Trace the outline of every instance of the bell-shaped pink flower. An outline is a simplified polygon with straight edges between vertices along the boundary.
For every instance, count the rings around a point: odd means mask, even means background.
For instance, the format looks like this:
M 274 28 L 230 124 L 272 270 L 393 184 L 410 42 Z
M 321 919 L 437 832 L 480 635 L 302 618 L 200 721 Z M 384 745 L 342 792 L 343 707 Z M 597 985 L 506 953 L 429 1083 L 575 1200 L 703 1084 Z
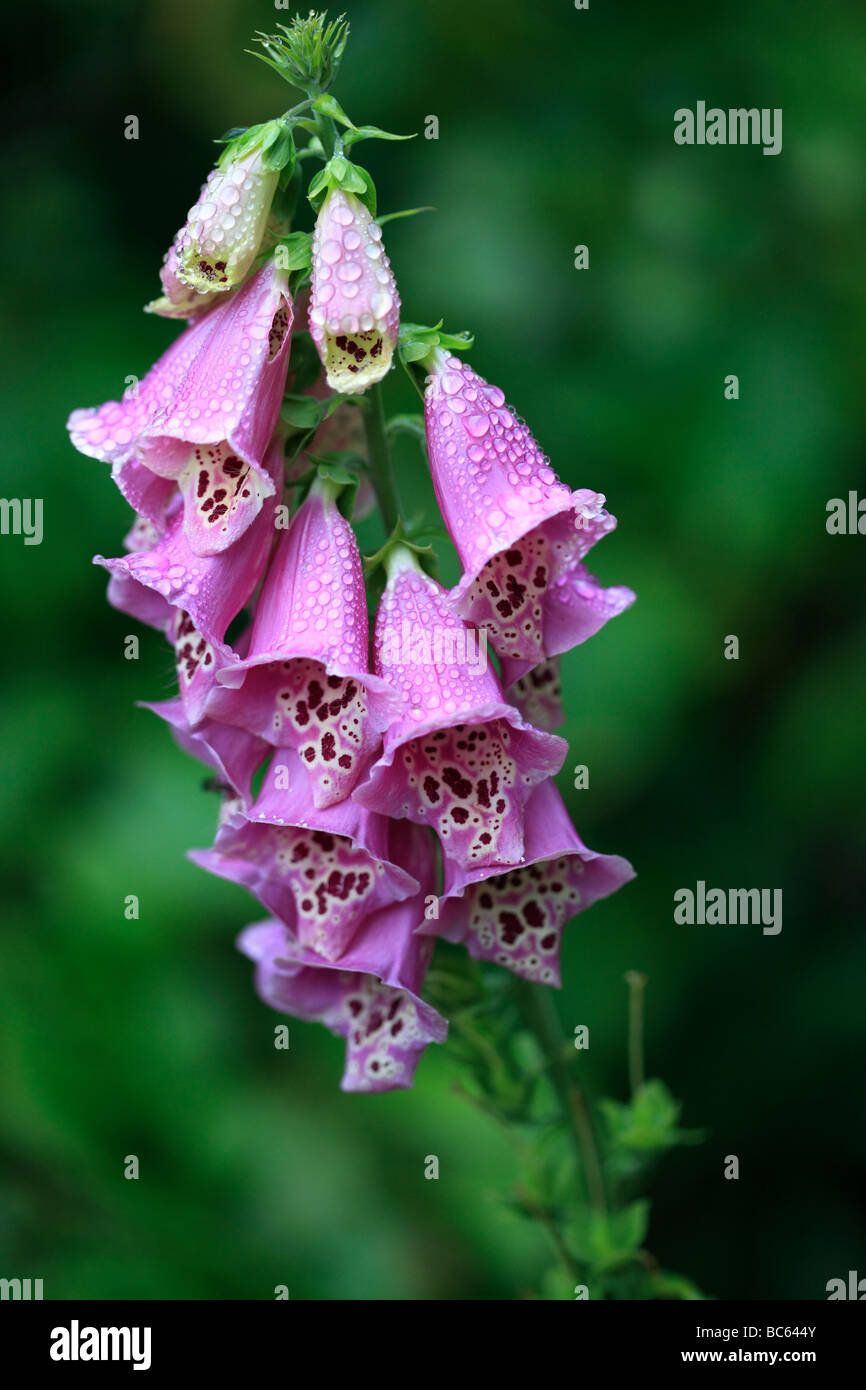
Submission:
M 258 601 L 247 658 L 219 670 L 218 680 L 224 688 L 215 690 L 207 706 L 210 717 L 243 727 L 278 746 L 297 749 L 311 778 L 316 807 L 335 805 L 350 793 L 380 748 L 382 732 L 399 710 L 399 699 L 386 682 L 368 671 L 368 617 L 361 560 L 353 529 L 340 513 L 336 500 L 339 487 L 318 478 L 287 529 L 280 536 Z
M 382 243 L 382 231 L 362 202 L 353 194 L 335 188 L 328 193 L 320 209 L 313 238 L 311 291 L 309 319 L 311 333 L 332 390 L 345 394 L 358 394 L 380 380 L 389 371 L 398 334 L 400 302 L 394 277 Z
M 436 829 L 447 857 L 466 867 L 516 863 L 523 857 L 523 810 L 531 788 L 560 769 L 568 747 L 561 738 L 532 728 L 504 698 L 496 674 L 487 661 L 486 644 L 457 618 L 442 586 L 421 572 L 411 551 L 397 546 L 389 558 L 388 582 L 377 615 L 374 643 L 374 670 L 401 693 L 402 711 L 385 732 L 383 755 L 353 795 L 360 804 L 393 817 L 405 817 Z
M 508 408 L 500 388 L 488 384 L 465 363 L 438 347 L 432 352 L 425 401 L 426 434 L 433 482 L 442 515 L 462 562 L 464 573 L 451 597 L 463 619 L 485 628 L 498 655 L 523 664 L 520 673 L 582 642 L 632 602 L 635 595 L 627 587 L 602 588 L 581 562 L 592 545 L 616 526 L 615 520 L 604 508 L 604 496 L 587 490 L 572 491 L 559 481 L 523 421 Z
M 558 986 L 561 982 L 559 958 L 562 928 L 578 913 L 611 894 L 636 875 L 630 864 L 620 856 L 596 854 L 581 842 L 552 780 L 534 788 L 525 811 L 525 857 L 519 865 L 503 869 L 465 868 L 449 859 L 445 863 L 445 890 L 439 901 L 439 920 L 423 920 L 418 929 L 421 934 L 434 934 L 465 946 L 474 958 L 497 963 L 530 981 Z
M 445 1042 L 448 1023 L 419 995 L 434 943 L 414 933 L 414 928 L 423 915 L 425 897 L 434 892 L 432 841 L 415 827 L 405 822 L 395 828 L 399 856 L 419 883 L 418 894 L 367 917 L 341 958 L 332 961 L 300 945 L 283 923 L 272 921 L 249 926 L 238 939 L 239 948 L 256 963 L 257 992 L 269 1006 L 300 1019 L 320 1022 L 346 1041 L 346 1065 L 341 1084 L 344 1091 L 375 1092 L 411 1086 L 420 1056 L 430 1042 Z
M 184 499 L 184 532 L 196 555 L 213 555 L 231 546 L 250 525 L 275 487 L 262 462 L 277 421 L 287 373 L 292 313 L 285 274 L 270 261 L 234 295 L 196 319 L 185 329 L 138 385 L 126 393 L 122 401 L 73 412 L 68 421 L 72 442 L 83 454 L 112 463 L 115 479 L 139 511 L 142 497 L 147 497 L 150 518 L 157 521 L 168 494 L 155 483 L 148 492 L 139 471 L 143 468 L 162 481 L 175 480 Z
M 514 674 L 522 669 L 522 663 L 505 658 L 501 663 L 501 676 L 506 699 L 516 707 L 527 721 L 537 727 L 551 732 L 561 727 L 565 720 L 562 702 L 562 691 L 559 656 L 546 659 L 520 676 Z
M 177 496 L 169 512 L 164 532 L 140 516 L 126 539 L 129 554 L 117 559 L 93 558 L 111 574 L 108 597 L 113 606 L 156 628 L 168 631 L 177 611 L 188 614 L 194 628 L 211 645 L 221 644 L 228 626 L 247 601 L 263 575 L 274 536 L 274 524 L 281 460 L 278 450 L 267 451 L 265 478 L 271 495 L 237 543 L 227 550 L 213 555 L 200 555 L 191 548 L 183 523 L 183 509 Z
M 192 728 L 202 723 L 219 668 L 244 658 L 250 630 L 232 649 L 224 641 L 226 630 L 253 593 L 264 572 L 273 539 L 276 495 L 272 495 L 246 532 L 231 549 L 212 556 L 198 556 L 191 549 L 183 527 L 183 510 L 177 495 L 164 532 L 140 516 L 125 541 L 129 554 L 112 560 L 96 556 L 93 561 L 109 571 L 108 599 L 112 606 L 163 632 L 174 649 L 180 694 L 187 721 Z M 277 484 L 282 463 L 279 450 L 271 448 L 266 456 L 271 479 Z
M 248 887 L 265 907 L 283 921 L 297 942 L 328 960 L 339 961 L 364 919 L 381 908 L 416 894 L 419 883 L 394 857 L 401 851 L 391 845 L 392 826 L 387 819 L 364 810 L 350 799 L 321 811 L 313 805 L 309 776 L 295 751 L 286 749 L 275 754 L 255 803 L 245 815 L 233 805 L 221 824 L 212 850 L 190 851 L 192 860 L 215 874 Z

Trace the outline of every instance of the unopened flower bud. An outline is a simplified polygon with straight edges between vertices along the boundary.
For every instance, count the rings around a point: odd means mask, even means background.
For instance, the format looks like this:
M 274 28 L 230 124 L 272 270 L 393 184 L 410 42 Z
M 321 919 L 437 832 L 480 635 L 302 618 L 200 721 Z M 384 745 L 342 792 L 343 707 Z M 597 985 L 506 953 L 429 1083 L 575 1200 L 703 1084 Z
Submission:
M 313 240 L 311 296 L 309 318 L 311 334 L 326 371 L 328 384 L 335 391 L 347 394 L 359 394 L 383 378 L 389 370 L 398 335 L 400 302 L 394 277 L 382 243 L 382 231 L 358 197 L 341 189 L 330 190 L 319 212 Z

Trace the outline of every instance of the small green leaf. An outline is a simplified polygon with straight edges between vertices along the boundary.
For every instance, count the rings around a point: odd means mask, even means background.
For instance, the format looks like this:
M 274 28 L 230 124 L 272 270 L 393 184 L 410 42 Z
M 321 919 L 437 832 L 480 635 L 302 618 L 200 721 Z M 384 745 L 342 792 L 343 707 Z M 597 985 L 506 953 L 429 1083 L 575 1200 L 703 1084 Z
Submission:
M 610 1223 L 612 1242 L 617 1249 L 627 1252 L 635 1252 L 641 1248 L 646 1238 L 649 1225 L 650 1201 L 643 1199 L 634 1202 L 611 1216 Z
M 676 1145 L 701 1142 L 702 1132 L 683 1130 L 678 1127 L 681 1106 L 660 1080 L 650 1080 L 643 1084 L 628 1104 L 603 1099 L 600 1104 L 613 1143 L 627 1150 L 646 1153 L 663 1151 Z
M 314 397 L 291 393 L 287 393 L 284 397 L 280 412 L 280 416 L 284 423 L 294 428 L 306 430 L 318 428 L 324 414 L 324 403 Z
M 278 257 L 281 267 L 291 273 L 298 270 L 309 270 L 311 263 L 311 253 L 312 239 L 309 233 L 297 231 L 288 234 L 277 242 L 277 247 L 284 248 L 283 253 Z
M 648 1228 L 649 1201 L 641 1200 L 617 1212 L 608 1213 L 582 1208 L 575 1211 L 566 1225 L 565 1232 L 569 1247 L 579 1259 L 587 1261 L 596 1271 L 605 1271 L 632 1260 L 641 1247 Z
M 357 129 L 345 112 L 338 101 L 331 94 L 326 94 L 319 97 L 312 102 L 312 109 L 317 112 L 353 130 Z
M 432 206 L 425 206 L 416 208 L 403 210 L 389 214 L 377 216 L 376 220 L 380 228 L 391 221 L 413 216 L 422 213 L 437 210 Z
M 416 133 L 405 135 L 394 134 L 373 126 L 353 127 L 344 138 L 344 144 L 347 148 L 361 140 L 371 138 L 382 139 L 392 141 L 403 141 L 417 138 Z M 351 124 L 347 119 L 346 124 Z

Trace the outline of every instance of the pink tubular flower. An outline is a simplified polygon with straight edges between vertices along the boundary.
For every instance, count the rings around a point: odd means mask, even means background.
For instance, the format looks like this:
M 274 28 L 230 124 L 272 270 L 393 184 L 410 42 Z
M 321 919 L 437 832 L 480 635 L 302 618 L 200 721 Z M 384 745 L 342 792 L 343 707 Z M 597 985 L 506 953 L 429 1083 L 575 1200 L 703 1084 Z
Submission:
M 568 750 L 564 740 L 531 727 L 504 699 L 497 677 L 486 661 L 486 645 L 456 617 L 441 586 L 421 572 L 410 550 L 398 546 L 390 555 L 388 581 L 376 619 L 374 669 L 402 694 L 402 712 L 384 734 L 384 753 L 354 796 L 360 804 L 394 817 L 403 817 L 435 827 L 447 856 L 465 867 L 515 863 L 523 857 L 523 809 L 532 787 L 558 770 Z
M 552 657 L 543 661 L 522 675 L 513 674 L 522 669 L 522 664 L 506 658 L 501 662 L 502 682 L 507 700 L 516 706 L 526 720 L 537 727 L 551 732 L 561 727 L 565 720 L 563 708 L 559 657 Z
M 164 534 L 145 518 L 139 517 L 125 541 L 129 554 L 112 560 L 96 556 L 93 561 L 109 571 L 108 599 L 112 606 L 163 632 L 174 648 L 180 693 L 186 720 L 192 729 L 202 722 L 219 667 L 245 656 L 248 632 L 234 650 L 223 643 L 227 628 L 251 595 L 263 574 L 273 537 L 276 498 L 273 494 L 239 541 L 228 550 L 208 557 L 194 554 L 184 533 L 181 500 L 176 497 Z M 277 483 L 282 465 L 281 449 L 268 449 L 265 466 L 273 483 Z
M 196 319 L 179 336 L 140 383 L 120 401 L 74 411 L 68 420 L 72 443 L 84 454 L 111 463 L 114 480 L 133 505 L 160 524 L 175 480 L 184 499 L 184 530 L 194 554 L 212 555 L 231 546 L 252 522 L 275 487 L 262 461 L 276 424 L 287 372 L 292 314 L 285 275 L 270 262 L 248 281 L 237 294 Z
M 438 347 L 432 352 L 425 401 L 426 432 L 432 477 L 439 506 L 465 571 L 451 597 L 461 617 L 485 628 L 498 655 L 522 664 L 519 675 L 548 656 L 559 654 L 588 638 L 635 599 L 626 587 L 603 589 L 581 563 L 589 548 L 617 524 L 603 508 L 604 497 L 586 489 L 573 492 L 559 481 L 524 423 L 507 408 L 502 391 L 481 379 L 467 364 Z
M 319 212 L 313 239 L 311 296 L 309 318 L 311 333 L 333 391 L 357 395 L 380 380 L 389 371 L 398 336 L 400 303 L 396 283 L 381 241 L 382 232 L 362 202 L 353 194 L 336 188 L 329 192 Z
M 338 486 L 318 479 L 278 543 L 257 605 L 247 658 L 218 672 L 223 689 L 214 691 L 207 709 L 212 718 L 244 727 L 277 746 L 297 748 L 310 775 L 316 808 L 327 807 L 347 797 L 381 746 L 381 734 L 399 709 L 398 697 L 385 681 L 368 671 L 368 618 L 361 561 L 354 532 L 337 507 Z
M 620 856 L 598 854 L 584 847 L 552 780 L 534 788 L 525 811 L 525 858 L 521 865 L 499 871 L 474 867 L 468 870 L 445 859 L 445 891 L 440 899 L 439 921 L 423 921 L 418 929 L 421 934 L 435 934 L 453 942 L 464 944 L 472 957 L 497 963 L 534 982 L 560 986 L 559 954 L 562 929 L 573 916 L 612 893 L 635 876 L 631 865 Z
M 346 1065 L 340 1088 L 347 1091 L 384 1091 L 411 1086 L 420 1056 L 430 1042 L 444 1043 L 448 1023 L 419 996 L 433 943 L 412 931 L 423 914 L 425 896 L 434 892 L 432 841 L 423 833 L 405 822 L 395 827 L 399 854 L 421 886 L 416 896 L 377 912 L 364 920 L 347 951 L 335 962 L 301 946 L 282 923 L 271 921 L 248 927 L 237 941 L 240 949 L 256 963 L 257 992 L 269 1006 L 301 1019 L 320 1022 L 347 1041 Z
M 290 749 L 275 754 L 258 797 L 246 815 L 230 802 L 211 850 L 189 852 L 193 861 L 217 875 L 248 887 L 268 910 L 280 918 L 299 945 L 330 961 L 340 960 L 364 919 L 380 909 L 417 893 L 418 880 L 398 864 L 397 855 L 403 857 L 404 841 L 392 845 L 393 827 L 385 818 L 366 811 L 350 800 L 320 811 L 313 806 L 309 779 L 298 756 Z
M 183 523 L 183 510 L 176 496 L 163 531 L 141 516 L 125 540 L 130 553 L 118 559 L 93 558 L 110 572 L 109 599 L 113 606 L 152 626 L 168 631 L 175 610 L 187 613 L 196 629 L 210 645 L 221 643 L 230 622 L 244 606 L 263 574 L 273 538 L 277 485 L 282 464 L 280 449 L 268 449 L 263 472 L 269 491 L 268 501 L 234 547 L 213 555 L 200 555 L 191 548 Z

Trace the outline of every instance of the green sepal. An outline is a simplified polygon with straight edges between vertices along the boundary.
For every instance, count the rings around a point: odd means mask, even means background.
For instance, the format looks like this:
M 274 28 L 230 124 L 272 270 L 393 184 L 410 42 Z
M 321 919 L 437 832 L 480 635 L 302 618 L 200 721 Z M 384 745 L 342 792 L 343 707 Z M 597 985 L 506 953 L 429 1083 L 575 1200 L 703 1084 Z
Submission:
M 363 557 L 365 575 L 370 577 L 380 566 L 384 566 L 389 556 L 397 546 L 401 546 L 416 554 L 423 569 L 429 574 L 431 562 L 438 567 L 437 558 L 431 545 L 416 543 L 409 539 L 401 521 L 398 520 L 392 532 L 382 547 L 372 555 Z
M 291 177 L 295 161 L 295 144 L 290 126 L 283 119 L 268 123 L 271 128 L 265 136 L 262 145 L 262 167 L 269 172 L 279 172 L 284 186 Z
M 261 146 L 263 167 L 269 172 L 280 172 L 288 167 L 290 174 L 295 160 L 295 147 L 289 124 L 281 118 L 254 125 L 241 130 L 229 139 L 223 138 L 217 143 L 224 143 L 225 147 L 218 161 L 218 167 L 222 167 L 249 152 L 257 145 Z
M 308 187 L 307 196 L 313 207 L 317 212 L 330 190 L 338 189 L 356 196 L 368 209 L 373 218 L 376 214 L 376 193 L 372 178 L 366 170 L 348 160 L 343 155 L 335 155 L 315 176 Z
M 314 483 L 318 480 L 327 483 L 331 486 L 338 509 L 343 517 L 348 521 L 352 521 L 359 480 L 355 474 L 333 461 L 337 457 L 331 455 L 319 456 L 307 455 L 311 466 L 296 478 L 292 479 L 290 485 L 295 491 L 295 510 L 306 500 Z
M 336 489 L 335 498 L 338 509 L 345 520 L 351 523 L 353 517 L 359 482 L 358 475 L 347 469 L 337 460 L 335 455 L 318 456 L 308 455 L 316 470 L 316 476 Z
M 402 323 L 398 339 L 398 352 L 404 365 L 429 358 L 436 347 L 455 351 L 464 351 L 472 348 L 474 341 L 473 336 L 467 332 L 454 335 L 441 332 L 442 320 L 433 327 L 408 323 Z
M 213 142 L 214 143 L 226 145 L 232 143 L 245 133 L 248 127 L 233 127 L 226 132 L 220 137 L 216 137 Z

